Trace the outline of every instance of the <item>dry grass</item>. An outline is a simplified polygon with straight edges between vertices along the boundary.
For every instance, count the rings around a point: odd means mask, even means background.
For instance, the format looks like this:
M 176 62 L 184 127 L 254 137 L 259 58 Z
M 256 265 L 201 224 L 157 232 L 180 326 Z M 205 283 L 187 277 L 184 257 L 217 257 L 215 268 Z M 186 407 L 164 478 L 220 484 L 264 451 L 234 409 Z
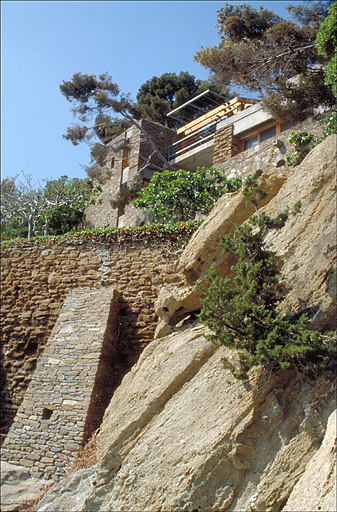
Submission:
M 80 469 L 85 469 L 90 467 L 97 463 L 97 437 L 99 433 L 100 429 L 97 429 L 91 436 L 88 441 L 79 451 L 76 459 L 74 463 L 71 467 L 68 473 L 70 474 Z

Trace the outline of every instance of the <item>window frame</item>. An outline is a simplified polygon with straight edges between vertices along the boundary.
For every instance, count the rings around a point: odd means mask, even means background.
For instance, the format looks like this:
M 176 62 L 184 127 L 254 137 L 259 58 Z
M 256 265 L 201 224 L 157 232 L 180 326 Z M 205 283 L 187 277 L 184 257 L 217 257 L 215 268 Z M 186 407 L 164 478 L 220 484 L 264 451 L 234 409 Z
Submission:
M 253 147 L 255 147 L 260 144 L 267 141 L 268 140 L 273 137 L 276 137 L 285 131 L 292 128 L 293 124 L 289 127 L 282 129 L 282 125 L 286 125 L 284 124 L 291 122 L 289 121 L 284 121 L 280 122 L 274 122 L 271 124 L 267 125 L 260 129 L 253 132 L 248 136 L 241 139 L 241 151 L 239 152 L 247 151 Z M 274 127 L 276 127 L 276 134 L 272 135 L 263 141 L 261 141 L 261 133 L 270 129 Z M 258 139 L 258 140 L 257 144 L 255 144 L 249 148 L 245 148 L 245 146 L 246 142 L 256 137 L 257 135 Z

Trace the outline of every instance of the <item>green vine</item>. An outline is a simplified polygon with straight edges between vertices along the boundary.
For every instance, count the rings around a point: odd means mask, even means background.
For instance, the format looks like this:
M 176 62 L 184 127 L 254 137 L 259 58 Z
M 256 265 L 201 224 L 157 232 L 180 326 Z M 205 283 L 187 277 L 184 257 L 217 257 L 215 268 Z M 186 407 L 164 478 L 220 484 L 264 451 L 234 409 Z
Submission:
M 333 134 L 337 134 L 337 108 L 336 106 L 324 117 L 323 128 L 323 132 L 321 138 L 316 138 L 311 132 L 298 132 L 292 131 L 288 139 L 288 140 L 294 147 L 285 155 L 285 166 L 295 166 L 299 165 L 310 151 L 329 136 Z
M 119 228 L 112 228 L 105 225 L 94 229 L 90 229 L 78 232 L 71 232 L 58 236 L 42 236 L 34 237 L 30 240 L 19 238 L 9 240 L 5 240 L 1 242 L 1 248 L 12 247 L 28 247 L 36 245 L 79 244 L 86 242 L 110 242 L 120 245 L 140 241 L 173 247 L 184 247 L 196 229 L 201 225 L 202 221 L 191 221 L 172 224 L 155 224 L 141 227 Z

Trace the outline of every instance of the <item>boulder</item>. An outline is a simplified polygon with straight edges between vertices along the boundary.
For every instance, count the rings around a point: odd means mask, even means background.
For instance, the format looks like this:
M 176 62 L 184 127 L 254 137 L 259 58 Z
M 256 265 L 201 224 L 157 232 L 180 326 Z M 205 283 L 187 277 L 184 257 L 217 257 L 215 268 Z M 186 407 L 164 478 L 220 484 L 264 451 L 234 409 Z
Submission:
M 197 289 L 194 285 L 183 287 L 168 285 L 161 287 L 158 297 L 154 305 L 155 311 L 158 317 L 158 321 L 155 332 L 155 339 L 168 335 L 176 329 L 174 328 L 185 319 L 190 319 L 191 317 L 190 312 L 194 313 L 200 309 L 200 303 L 201 291 Z M 194 319 L 194 314 L 191 318 Z
M 62 480 L 53 486 L 37 505 L 36 512 L 54 512 L 65 511 L 78 512 L 83 509 L 83 504 L 87 496 L 90 495 L 94 488 L 97 478 L 95 465 L 87 469 L 80 469 L 67 478 Z
M 24 508 L 33 503 L 38 501 L 38 499 L 44 491 L 48 481 L 32 477 L 27 468 L 22 466 L 9 463 L 5 461 L 1 461 L 1 512 L 11 512 L 15 510 L 24 510 Z

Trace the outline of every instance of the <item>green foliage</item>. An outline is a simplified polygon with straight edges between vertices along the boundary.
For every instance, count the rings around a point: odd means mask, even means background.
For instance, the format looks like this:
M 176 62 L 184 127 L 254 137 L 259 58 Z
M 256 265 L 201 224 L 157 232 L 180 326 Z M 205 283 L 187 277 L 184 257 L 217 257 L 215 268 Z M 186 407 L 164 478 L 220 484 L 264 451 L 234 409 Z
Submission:
M 12 218 L 8 221 L 1 221 L 1 240 L 10 240 L 16 238 L 27 238 L 28 234 L 28 226 L 19 219 Z
M 171 172 L 169 171 L 155 172 L 148 186 L 144 188 L 138 193 L 138 197 L 132 202 L 133 206 L 145 209 L 150 209 L 153 213 L 155 222 L 160 222 L 167 223 L 179 221 L 191 220 L 195 217 L 196 213 L 207 214 L 211 211 L 216 201 L 226 192 L 232 192 L 236 190 L 240 187 L 242 182 L 240 178 L 229 179 L 216 168 L 199 168 L 193 172 L 182 170 Z
M 289 11 L 293 20 L 287 20 L 278 16 L 272 11 L 263 8 L 255 9 L 247 4 L 227 5 L 218 11 L 218 24 L 221 40 L 218 46 L 203 48 L 196 53 L 195 60 L 211 72 L 212 84 L 219 85 L 224 84 L 231 93 L 238 87 L 246 89 L 248 93 L 263 99 L 264 106 L 279 120 L 286 119 L 296 121 L 305 119 L 315 107 L 322 105 L 330 107 L 336 102 L 329 83 L 324 83 L 324 72 L 318 65 L 325 62 L 326 58 L 318 55 L 315 40 L 319 26 L 326 16 L 326 7 L 313 2 L 306 6 L 290 6 Z
M 128 129 L 132 124 L 129 120 L 125 119 L 120 119 L 115 116 L 110 116 L 105 114 L 99 113 L 95 119 L 95 123 L 93 129 L 95 133 L 102 143 L 105 145 L 109 143 L 116 137 Z M 91 152 L 92 157 L 96 156 Z
M 333 134 L 337 134 L 337 110 L 335 106 L 325 117 L 323 124 L 323 130 L 322 137 L 316 138 L 311 132 L 298 132 L 292 131 L 288 139 L 295 147 L 287 153 L 285 157 L 285 166 L 295 166 L 300 164 L 308 153 L 317 145 L 329 136 Z
M 328 15 L 322 23 L 320 27 L 315 41 L 317 48 L 318 54 L 330 59 L 324 66 L 325 78 L 325 84 L 331 85 L 334 96 L 337 100 L 337 0 L 328 8 Z
M 38 183 L 33 182 L 32 177 L 23 173 L 24 181 L 16 182 L 18 176 L 13 178 L 5 177 L 1 184 L 1 233 L 4 238 L 9 238 L 13 236 L 22 236 L 26 229 L 22 230 L 24 225 L 28 226 L 28 238 L 32 237 L 35 229 L 47 235 L 51 223 L 54 234 L 61 233 L 78 225 L 82 218 L 84 211 L 87 206 L 96 202 L 96 197 L 101 191 L 101 187 L 94 187 L 90 179 L 69 179 L 64 175 L 57 179 L 46 179 L 44 188 Z
M 80 244 L 87 242 L 110 243 L 116 244 L 120 246 L 140 243 L 153 244 L 168 248 L 180 248 L 185 246 L 196 229 L 201 225 L 201 221 L 195 221 L 173 224 L 154 224 L 150 226 L 123 228 L 113 228 L 106 225 L 93 229 L 89 229 L 82 231 L 71 232 L 58 236 L 38 236 L 30 240 L 22 239 L 3 240 L 0 247 L 15 247 L 31 245 Z
M 258 39 L 262 37 L 268 28 L 270 28 L 281 21 L 281 18 L 272 11 L 261 7 L 257 10 L 247 4 L 235 5 L 226 4 L 226 6 L 218 10 L 218 21 L 219 33 L 222 39 L 230 38 L 239 41 L 245 38 L 250 39 Z
M 63 205 L 58 207 L 53 211 L 52 215 L 49 219 L 48 224 L 48 235 L 61 235 L 69 232 L 73 230 L 83 230 L 82 220 L 83 222 L 83 211 L 71 208 L 70 206 Z M 44 233 L 45 229 L 45 220 L 41 217 L 36 224 L 35 231 L 35 235 Z
M 336 340 L 332 332 L 326 336 L 306 329 L 307 317 L 302 314 L 297 321 L 279 315 L 277 308 L 286 291 L 285 285 L 280 282 L 280 274 L 276 254 L 265 247 L 264 238 L 271 229 L 279 229 L 283 227 L 289 215 L 289 208 L 273 219 L 264 214 L 251 216 L 249 221 L 242 226 L 236 225 L 235 235 L 229 234 L 221 238 L 220 245 L 224 252 L 232 253 L 236 259 L 236 264 L 231 267 L 234 274 L 234 279 L 219 277 L 212 266 L 204 284 L 198 284 L 204 295 L 201 300 L 202 308 L 199 319 L 212 330 L 212 334 L 205 336 L 217 346 L 223 345 L 240 351 L 238 365 L 225 360 L 225 365 L 239 378 L 246 378 L 246 373 L 252 366 L 261 364 L 270 369 L 292 369 L 314 378 L 327 368 L 337 357 Z M 292 209 L 298 214 L 300 204 L 296 203 Z
M 292 131 L 288 139 L 288 141 L 294 145 L 294 149 L 287 153 L 285 159 L 285 166 L 294 166 L 298 165 L 303 161 L 305 157 L 317 144 L 317 140 L 312 133 L 304 132 L 298 132 Z
M 327 114 L 325 117 L 322 137 L 319 141 L 323 140 L 329 136 L 333 134 L 337 134 L 337 107 L 334 107 L 331 113 Z
M 96 143 L 91 153 L 92 160 L 99 166 L 106 158 L 105 143 L 115 134 L 121 133 L 122 129 L 133 124 L 147 140 L 152 150 L 152 155 L 156 154 L 167 169 L 174 170 L 173 166 L 169 163 L 161 151 L 159 151 L 151 137 L 138 121 L 141 114 L 136 104 L 130 99 L 130 95 L 121 92 L 117 84 L 112 82 L 112 77 L 106 73 L 98 76 L 79 73 L 75 73 L 71 80 L 61 82 L 60 91 L 73 106 L 72 111 L 79 123 L 68 127 L 66 133 L 63 137 L 76 145 L 82 142 L 91 143 L 91 139 L 96 135 L 103 140 L 102 148 Z M 113 151 L 120 151 L 120 142 L 115 146 L 111 140 L 109 149 Z M 93 126 L 88 126 L 84 123 L 92 122 L 94 117 L 95 121 Z M 98 175 L 94 165 L 93 171 L 90 176 Z
M 164 73 L 159 77 L 155 76 L 145 82 L 140 88 L 137 94 L 137 103 L 133 106 L 140 116 L 151 121 L 154 121 L 169 127 L 174 127 L 176 121 L 167 117 L 167 113 L 183 104 L 209 87 L 207 81 L 196 80 L 194 76 L 182 71 L 178 75 L 175 73 Z
M 261 189 L 258 185 L 257 180 L 262 173 L 262 170 L 258 170 L 254 175 L 248 176 L 244 182 L 242 194 L 247 204 L 253 204 L 256 210 L 258 202 L 266 197 L 267 193 Z

